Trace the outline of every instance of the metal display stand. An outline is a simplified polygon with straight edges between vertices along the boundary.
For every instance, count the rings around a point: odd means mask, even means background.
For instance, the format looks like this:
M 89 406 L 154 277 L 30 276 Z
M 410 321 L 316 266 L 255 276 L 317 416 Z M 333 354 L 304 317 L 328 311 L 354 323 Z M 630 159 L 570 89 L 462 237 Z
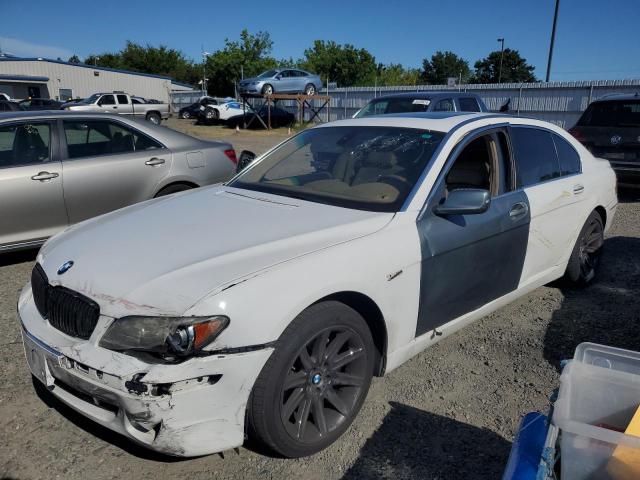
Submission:
M 308 122 L 316 120 L 321 123 L 320 113 L 326 106 L 327 120 L 329 117 L 329 104 L 332 97 L 325 95 L 285 94 L 274 94 L 261 96 L 243 94 L 241 97 L 243 101 L 243 120 L 244 128 L 247 128 L 256 118 L 266 130 L 272 129 L 271 120 L 271 112 L 272 108 L 276 107 L 279 100 L 295 100 L 297 109 L 295 118 L 301 125 L 305 123 L 305 109 L 311 113 Z M 250 118 L 248 124 L 246 118 L 246 106 L 248 103 L 256 113 Z M 267 112 L 267 122 L 265 122 L 258 113 L 266 106 Z M 317 102 L 322 102 L 318 107 Z

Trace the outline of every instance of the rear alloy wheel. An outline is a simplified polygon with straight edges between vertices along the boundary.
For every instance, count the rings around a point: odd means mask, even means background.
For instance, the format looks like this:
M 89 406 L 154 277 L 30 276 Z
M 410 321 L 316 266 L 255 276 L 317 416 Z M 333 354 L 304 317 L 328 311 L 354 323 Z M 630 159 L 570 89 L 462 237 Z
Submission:
M 154 112 L 148 114 L 147 115 L 146 119 L 152 123 L 156 125 L 159 125 L 161 122 L 161 118 L 159 114 Z
M 604 242 L 604 226 L 603 221 L 599 213 L 594 210 L 588 218 L 580 233 L 579 237 L 573 250 L 567 268 L 564 279 L 569 283 L 576 286 L 585 286 L 591 282 L 595 277 L 597 268 L 599 264 Z
M 262 88 L 262 95 L 272 95 L 274 92 L 272 85 L 268 84 L 265 84 Z
M 313 454 L 325 448 L 341 436 L 357 415 L 366 396 L 372 378 L 374 355 L 373 339 L 366 323 L 358 313 L 342 303 L 331 301 L 313 305 L 297 317 L 279 339 L 275 351 L 265 365 L 257 380 L 250 400 L 248 417 L 250 429 L 257 439 L 276 452 L 286 457 L 300 457 Z
M 306 96 L 307 95 L 315 95 L 316 91 L 315 85 L 311 84 L 308 84 L 305 88 L 304 92 Z

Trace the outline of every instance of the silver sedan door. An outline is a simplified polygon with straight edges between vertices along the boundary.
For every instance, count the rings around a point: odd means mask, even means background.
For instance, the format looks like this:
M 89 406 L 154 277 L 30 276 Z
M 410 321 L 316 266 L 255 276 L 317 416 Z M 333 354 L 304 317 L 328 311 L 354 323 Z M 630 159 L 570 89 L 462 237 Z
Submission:
M 69 220 L 73 223 L 152 198 L 159 183 L 170 172 L 172 157 L 171 152 L 158 142 L 126 124 L 110 119 L 88 119 L 68 120 L 64 119 L 63 123 L 67 154 L 63 162 L 65 199 L 69 215 Z
M 48 121 L 24 121 L 0 125 L 0 250 L 10 246 L 28 246 L 30 242 L 37 242 L 50 236 L 67 226 L 68 220 L 64 202 L 62 186 L 62 165 L 58 160 L 52 139 L 52 124 Z

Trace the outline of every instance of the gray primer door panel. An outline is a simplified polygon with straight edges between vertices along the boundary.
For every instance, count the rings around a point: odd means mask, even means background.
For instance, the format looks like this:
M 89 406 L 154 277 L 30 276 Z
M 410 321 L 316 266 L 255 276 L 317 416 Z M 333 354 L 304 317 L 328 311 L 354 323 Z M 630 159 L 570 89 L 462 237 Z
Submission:
M 527 248 L 530 219 L 528 199 L 524 191 L 518 190 L 492 199 L 489 209 L 485 213 L 469 215 L 456 215 L 443 217 L 433 214 L 431 204 L 417 225 L 421 244 L 422 258 L 419 313 L 416 330 L 416 337 L 432 330 L 516 289 L 521 277 Z M 515 205 L 518 215 L 509 214 Z M 526 204 L 526 209 L 518 208 Z

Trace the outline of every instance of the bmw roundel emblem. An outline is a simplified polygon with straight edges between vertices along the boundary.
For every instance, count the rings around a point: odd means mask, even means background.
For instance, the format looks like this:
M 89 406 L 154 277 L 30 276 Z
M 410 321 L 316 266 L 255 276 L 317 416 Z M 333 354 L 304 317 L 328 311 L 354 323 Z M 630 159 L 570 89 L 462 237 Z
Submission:
M 610 139 L 611 144 L 613 145 L 617 145 L 621 143 L 622 141 L 622 137 L 619 135 L 613 135 Z
M 70 260 L 71 261 L 67 261 L 60 266 L 57 271 L 57 275 L 61 275 L 65 273 L 70 269 L 71 269 L 74 264 L 74 262 Z

